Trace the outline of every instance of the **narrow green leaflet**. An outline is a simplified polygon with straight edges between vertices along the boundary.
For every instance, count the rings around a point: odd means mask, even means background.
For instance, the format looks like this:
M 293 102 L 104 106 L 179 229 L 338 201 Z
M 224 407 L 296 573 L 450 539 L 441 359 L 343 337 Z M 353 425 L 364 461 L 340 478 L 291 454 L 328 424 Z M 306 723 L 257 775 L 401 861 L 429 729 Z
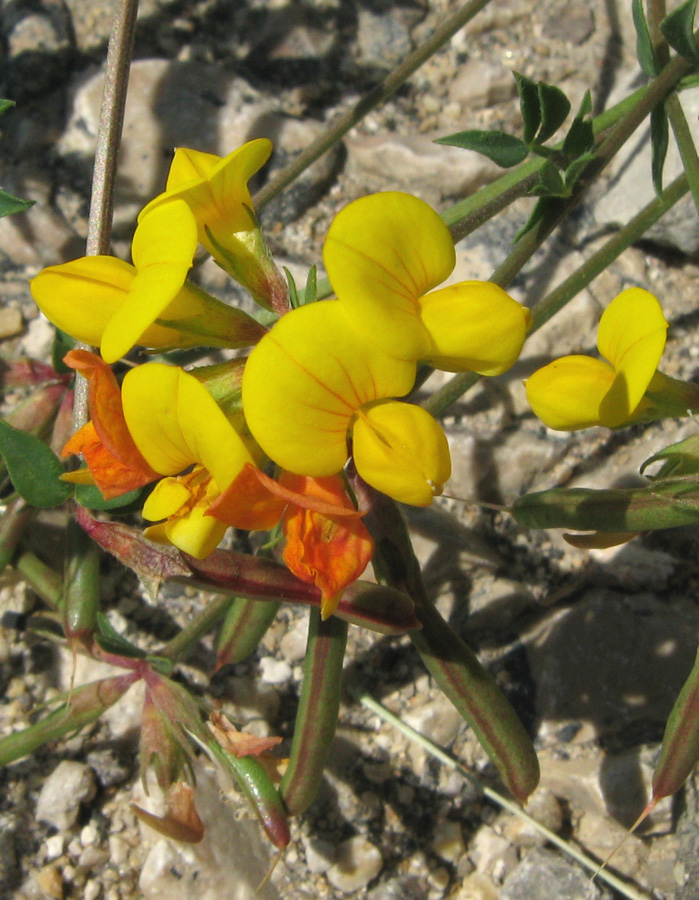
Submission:
M 50 448 L 37 437 L 14 428 L 0 418 L 0 451 L 15 489 L 30 505 L 40 508 L 57 507 L 72 495 L 73 490 L 72 485 L 59 480 L 64 471 L 62 464 Z
M 51 352 L 51 363 L 53 367 L 58 374 L 65 374 L 73 372 L 63 361 L 67 353 L 75 347 L 75 341 L 68 335 L 56 327 L 54 340 Z
M 573 160 L 590 151 L 594 145 L 594 132 L 590 115 L 592 107 L 591 95 L 588 90 L 584 96 L 577 114 L 563 143 L 562 152 L 568 158 Z
M 73 486 L 76 501 L 89 509 L 102 511 L 111 510 L 119 510 L 125 514 L 134 511 L 141 506 L 141 502 L 146 492 L 145 488 L 136 489 L 109 500 L 105 500 L 99 489 L 95 485 L 77 484 Z
M 530 194 L 537 196 L 554 196 L 563 197 L 567 196 L 569 192 L 565 184 L 557 167 L 548 160 L 539 173 L 539 182 L 531 189 Z
M 542 120 L 542 116 L 538 89 L 536 83 L 520 73 L 514 72 L 523 120 L 523 136 L 525 144 L 531 144 L 536 135 Z
M 650 77 L 655 77 L 660 70 L 655 57 L 655 53 L 643 5 L 643 0 L 632 0 L 632 13 L 637 39 L 636 43 L 637 55 L 642 71 Z
M 661 103 L 651 111 L 650 117 L 651 151 L 651 169 L 653 185 L 658 196 L 662 195 L 662 176 L 669 143 L 669 126 L 664 104 Z
M 95 636 L 96 641 L 103 650 L 109 653 L 130 658 L 145 658 L 146 653 L 125 638 L 115 630 L 104 613 L 98 612 L 96 615 L 97 632 Z
M 8 193 L 0 189 L 0 217 L 3 217 L 25 211 L 34 205 L 34 201 L 30 201 L 24 200 Z
M 541 128 L 536 138 L 538 143 L 543 143 L 552 137 L 568 116 L 571 107 L 570 102 L 564 92 L 555 86 L 540 81 L 537 86 L 541 117 Z
M 694 36 L 694 22 L 697 0 L 687 0 L 663 20 L 660 25 L 660 29 L 668 44 L 690 62 L 699 66 L 699 47 Z
M 515 136 L 495 131 L 470 130 L 437 139 L 435 143 L 473 150 L 484 155 L 503 168 L 510 168 L 525 160 L 529 152 L 529 147 L 525 142 Z

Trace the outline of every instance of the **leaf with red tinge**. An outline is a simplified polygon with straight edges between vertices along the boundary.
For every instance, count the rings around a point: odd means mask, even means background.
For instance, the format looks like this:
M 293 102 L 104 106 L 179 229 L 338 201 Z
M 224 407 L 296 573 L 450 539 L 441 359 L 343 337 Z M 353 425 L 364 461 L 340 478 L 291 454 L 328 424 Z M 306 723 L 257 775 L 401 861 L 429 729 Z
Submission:
M 192 787 L 182 782 L 175 782 L 169 788 L 165 797 L 165 814 L 160 817 L 147 811 L 133 803 L 132 807 L 137 816 L 147 825 L 166 837 L 177 841 L 189 843 L 199 843 L 203 838 L 205 829 L 195 807 Z
M 248 756 L 263 756 L 273 747 L 281 743 L 282 738 L 274 736 L 270 737 L 260 737 L 239 731 L 235 727 L 221 712 L 212 712 L 210 719 L 209 728 L 223 749 L 232 754 L 237 758 Z

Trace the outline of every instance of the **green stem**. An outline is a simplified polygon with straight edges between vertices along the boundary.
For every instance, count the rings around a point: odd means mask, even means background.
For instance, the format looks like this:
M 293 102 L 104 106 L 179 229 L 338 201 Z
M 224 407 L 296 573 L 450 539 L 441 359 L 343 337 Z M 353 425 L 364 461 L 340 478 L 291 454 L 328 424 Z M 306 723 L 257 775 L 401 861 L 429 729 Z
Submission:
M 323 776 L 323 771 L 331 750 L 338 718 L 343 664 L 347 634 L 347 624 L 335 616 L 323 621 L 318 610 L 312 609 L 310 614 L 309 635 L 302 687 L 288 767 L 279 787 L 280 794 L 289 815 L 297 815 L 305 811 L 314 799 Z
M 344 114 L 252 198 L 254 206 L 259 211 L 291 183 L 318 158 L 338 142 L 348 131 L 362 120 L 369 112 L 387 99 L 426 61 L 460 29 L 488 4 L 491 0 L 470 0 L 445 20 L 424 43 L 417 48 L 381 82 Z
M 0 574 L 11 563 L 18 545 L 27 526 L 37 514 L 38 509 L 27 504 L 22 497 L 16 495 L 8 501 L 5 509 L 0 518 Z
M 231 598 L 225 595 L 218 595 L 207 603 L 206 607 L 157 653 L 158 656 L 174 661 L 178 660 L 185 656 L 200 639 L 204 635 L 213 628 L 217 621 L 225 615 L 231 602 Z
M 281 603 L 273 601 L 262 602 L 240 597 L 238 598 L 229 598 L 230 606 L 216 639 L 216 670 L 227 664 L 235 664 L 247 658 L 255 649 L 275 618 Z
M 697 212 L 699 213 L 699 156 L 681 104 L 677 94 L 672 92 L 666 101 L 666 110 L 677 144 Z
M 39 559 L 33 552 L 23 552 L 15 562 L 15 567 L 18 572 L 36 594 L 54 610 L 58 610 L 61 602 L 63 586 L 63 578 L 58 572 Z
M 66 533 L 66 556 L 64 576 L 64 588 L 60 606 L 65 634 L 69 642 L 74 646 L 78 644 L 88 647 L 91 643 L 100 601 L 99 555 L 97 546 L 72 517 L 68 522 Z

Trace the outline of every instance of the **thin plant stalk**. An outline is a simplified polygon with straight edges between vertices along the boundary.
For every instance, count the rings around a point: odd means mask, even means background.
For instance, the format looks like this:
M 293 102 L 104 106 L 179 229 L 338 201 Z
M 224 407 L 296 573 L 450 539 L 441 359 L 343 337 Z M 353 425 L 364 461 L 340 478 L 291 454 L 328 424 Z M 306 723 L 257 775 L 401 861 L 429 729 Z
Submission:
M 111 239 L 117 159 L 120 146 L 138 6 L 138 0 L 117 0 L 115 17 L 109 42 L 105 71 L 105 78 L 94 165 L 86 247 L 86 255 L 97 255 L 109 253 Z M 86 379 L 76 379 L 73 419 L 73 429 L 77 430 L 85 424 L 88 418 L 88 388 Z M 90 349 L 86 344 L 77 344 L 81 349 Z
M 156 654 L 172 661 L 178 661 L 188 654 L 201 637 L 208 633 L 220 619 L 225 616 L 231 603 L 231 598 L 226 595 L 218 595 L 209 601 L 203 610 L 196 616 L 172 639 Z
M 253 202 L 256 209 L 260 210 L 291 183 L 317 159 L 333 146 L 353 127 L 357 124 L 372 110 L 389 98 L 409 77 L 459 30 L 487 6 L 490 0 L 470 0 L 450 16 L 417 48 L 382 81 L 363 97 L 303 151 L 273 179 L 255 194 Z
M 641 893 L 604 868 L 600 869 L 599 863 L 587 856 L 529 815 L 517 805 L 487 786 L 440 747 L 408 725 L 368 694 L 358 694 L 357 699 L 360 703 L 421 747 L 442 763 L 455 771 L 481 792 L 483 796 L 496 806 L 510 813 L 525 822 L 564 852 L 624 896 L 630 900 L 649 900 L 649 895 Z

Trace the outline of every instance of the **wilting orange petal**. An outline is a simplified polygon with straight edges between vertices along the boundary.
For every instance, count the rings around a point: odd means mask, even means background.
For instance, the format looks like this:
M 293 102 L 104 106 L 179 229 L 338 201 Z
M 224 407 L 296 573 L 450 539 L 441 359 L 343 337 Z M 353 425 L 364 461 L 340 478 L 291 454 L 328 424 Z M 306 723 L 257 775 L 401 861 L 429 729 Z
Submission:
M 283 558 L 290 571 L 303 581 L 314 584 L 322 591 L 321 615 L 325 619 L 334 611 L 345 587 L 358 579 L 372 558 L 374 545 L 367 529 L 359 518 L 325 514 L 290 504 L 284 516 L 283 527 L 286 543 Z M 295 487 L 298 493 L 306 493 L 347 509 L 353 508 L 340 477 L 311 478 L 284 473 L 283 480 L 291 487 Z
M 136 446 L 127 427 L 123 413 L 121 393 L 110 367 L 97 355 L 84 350 L 72 350 L 65 357 L 64 362 L 89 380 L 89 406 L 91 419 L 97 436 L 104 446 L 106 452 L 125 472 L 132 472 L 134 483 L 127 490 L 146 484 L 160 476 L 146 462 Z M 93 471 L 95 481 L 106 498 L 104 487 L 108 488 L 110 496 L 118 496 L 123 490 L 114 493 L 104 478 L 109 477 L 109 470 L 103 467 L 100 481 Z M 90 447 L 93 458 L 97 461 L 95 447 Z M 102 466 L 107 458 L 100 455 Z M 79 452 L 72 448 L 71 453 Z
M 222 748 L 238 758 L 249 756 L 260 756 L 282 742 L 282 738 L 277 736 L 261 737 L 238 731 L 232 723 L 220 712 L 212 712 L 209 728 Z
M 114 456 L 97 435 L 94 423 L 90 421 L 73 435 L 62 451 L 62 456 L 67 457 L 74 454 L 82 454 L 88 467 L 92 482 L 97 485 L 104 498 L 108 500 L 140 487 L 159 477 L 154 473 L 137 470 L 126 466 Z M 81 483 L 86 483 L 83 474 L 76 478 L 70 476 L 79 473 L 68 473 L 62 480 Z

